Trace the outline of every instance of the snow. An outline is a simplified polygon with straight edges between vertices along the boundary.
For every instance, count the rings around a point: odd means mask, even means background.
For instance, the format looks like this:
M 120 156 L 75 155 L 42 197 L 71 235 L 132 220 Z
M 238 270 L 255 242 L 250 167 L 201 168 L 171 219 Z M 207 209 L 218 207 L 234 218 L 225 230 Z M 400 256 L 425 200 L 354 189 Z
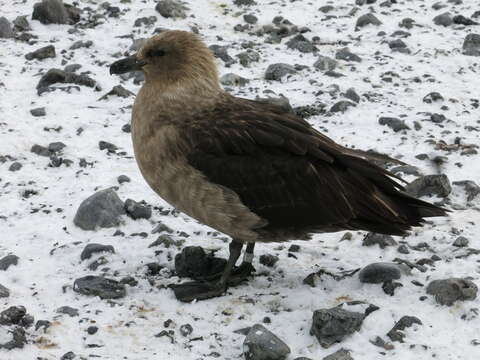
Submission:
M 155 27 L 185 29 L 197 26 L 207 44 L 228 45 L 231 57 L 245 50 L 239 44 L 247 40 L 258 42 L 262 60 L 246 69 L 237 63 L 228 68 L 219 60 L 220 74 L 232 72 L 252 80 L 245 88 L 235 90 L 239 95 L 252 98 L 268 89 L 288 97 L 293 107 L 323 102 L 329 107 L 343 97 L 332 98 L 328 93 L 314 95 L 334 83 L 344 92 L 352 86 L 359 94 L 376 93 L 376 102 L 365 101 L 343 114 L 315 116 L 307 120 L 341 144 L 383 152 L 418 167 L 425 175 L 439 171 L 431 162 L 415 159 L 416 154 L 449 156 L 441 169 L 452 181 L 471 180 L 480 183 L 479 155 L 461 156 L 460 151 L 448 153 L 437 149 L 426 140 L 444 140 L 451 145 L 459 135 L 463 144 L 479 144 L 480 113 L 471 100 L 480 96 L 480 58 L 461 55 L 461 48 L 466 34 L 480 31 L 478 27 L 434 26 L 433 17 L 448 10 L 468 16 L 478 9 L 478 2 L 471 0 L 436 11 L 431 6 L 435 1 L 401 1 L 389 9 L 372 5 L 383 24 L 354 31 L 356 19 L 370 8 L 363 5 L 355 16 L 346 16 L 353 6 L 354 0 L 335 0 L 334 19 L 328 19 L 316 9 L 327 2 L 257 0 L 255 7 L 239 8 L 230 0 L 186 0 L 192 16 L 182 20 L 165 19 L 155 12 L 155 1 L 133 1 L 130 5 L 114 0 L 109 3 L 129 11 L 117 18 L 106 18 L 104 24 L 69 35 L 70 25 L 46 25 L 30 20 L 34 1 L 0 1 L 1 15 L 12 21 L 17 16 L 26 14 L 38 42 L 34 45 L 0 38 L 0 155 L 11 155 L 24 165 L 18 172 L 7 171 L 11 161 L 0 164 L 0 258 L 11 253 L 20 257 L 19 264 L 0 274 L 0 283 L 11 290 L 10 297 L 0 299 L 0 311 L 14 305 L 24 305 L 30 315 L 53 323 L 44 335 L 43 330 L 27 329 L 29 342 L 24 349 L 0 350 L 0 359 L 58 359 L 69 350 L 86 358 L 92 355 L 105 359 L 207 359 L 220 352 L 222 359 L 242 359 L 244 336 L 232 331 L 258 324 L 267 315 L 273 322 L 264 325 L 292 348 L 288 360 L 303 356 L 320 359 L 342 348 L 350 349 L 354 360 L 393 359 L 479 359 L 480 347 L 472 344 L 473 339 L 480 340 L 480 322 L 474 311 L 480 307 L 480 299 L 456 303 L 451 307 L 437 305 L 431 296 L 420 302 L 426 290 L 411 283 L 413 279 L 426 285 L 430 280 L 451 277 L 470 277 L 479 286 L 479 255 L 456 259 L 452 245 L 459 233 L 469 239 L 471 248 L 480 248 L 479 196 L 467 207 L 464 189 L 454 185 L 450 202 L 460 205 L 448 218 L 434 219 L 402 240 L 412 245 L 427 241 L 432 251 L 399 254 L 395 248 L 362 247 L 363 232 L 355 232 L 351 241 L 340 241 L 343 233 L 317 234 L 311 242 L 297 242 L 301 247 L 295 258 L 289 257 L 286 244 L 257 245 L 254 262 L 258 274 L 248 283 L 232 289 L 224 297 L 188 304 L 180 303 L 166 286 L 178 279 L 159 276 L 150 283 L 145 273 L 145 264 L 156 261 L 172 270 L 176 248 L 148 248 L 158 235 L 149 233 L 159 221 L 189 235 L 185 245 L 200 245 L 226 258 L 228 247 L 220 235 L 210 235 L 211 230 L 182 214 L 176 218 L 155 212 L 149 221 L 126 218 L 120 229 L 126 236 L 112 236 L 116 229 L 101 229 L 91 233 L 75 227 L 72 221 L 80 202 L 97 190 L 118 185 L 116 178 L 123 173 L 132 179 L 118 187 L 120 199 L 130 198 L 168 209 L 172 208 L 149 189 L 135 164 L 129 135 L 120 130 L 129 120 L 133 98 L 97 100 L 121 80 L 108 74 L 108 65 L 117 59 L 114 54 L 127 52 L 132 40 L 119 36 L 149 37 Z M 282 15 L 296 25 L 311 28 L 305 37 L 319 36 L 322 42 L 333 44 L 319 46 L 319 54 L 334 58 L 340 41 L 349 41 L 349 49 L 363 58 L 361 64 L 340 62 L 336 70 L 346 75 L 336 80 L 312 69 L 317 56 L 287 49 L 286 44 L 263 44 L 263 38 L 232 30 L 245 13 L 254 13 L 259 19 L 256 29 L 271 22 L 273 16 Z M 301 282 L 309 274 L 321 268 L 336 272 L 400 257 L 414 262 L 435 253 L 443 259 L 423 273 L 416 270 L 400 279 L 403 285 L 392 297 L 385 294 L 379 285 L 360 283 L 357 275 L 338 282 L 327 277 L 314 288 Z M 366 318 L 360 331 L 326 350 L 309 333 L 314 309 L 329 308 L 349 300 L 361 300 L 381 307 Z M 61 50 L 74 54 L 68 64 L 79 63 L 101 85 L 100 93 L 86 87 L 68 94 L 59 90 L 38 96 L 35 88 L 41 74 L 52 68 L 63 68 Z M 74 279 L 91 274 L 100 275 L 105 267 L 107 277 L 117 279 L 130 274 L 140 282 L 136 287 L 127 287 L 127 297 L 109 302 L 73 292 Z M 369 343 L 377 336 L 383 337 L 403 315 L 417 316 L 424 324 L 406 329 L 405 344 L 394 343 L 395 349 L 388 352 Z M 392 33 L 404 17 L 412 17 L 421 27 L 413 27 L 405 40 L 413 55 L 393 54 L 377 32 Z M 66 144 L 62 157 L 75 161 L 71 167 L 48 167 L 49 159 L 29 152 L 33 144 L 46 145 L 57 140 Z M 277 62 L 307 65 L 312 67 L 280 82 L 265 82 L 262 75 L 269 64 Z M 402 116 L 412 129 L 414 121 L 420 121 L 423 129 L 400 134 L 378 124 L 378 116 Z M 115 254 L 98 254 L 88 261 L 80 262 L 80 253 L 88 242 L 115 246 Z M 25 61 L 24 54 L 51 43 L 56 47 L 57 58 Z M 128 155 L 108 155 L 97 148 L 100 140 L 112 142 Z M 174 320 L 175 342 L 166 337 L 155 338 L 168 318 Z M 159 19 L 153 28 L 133 28 L 135 18 L 154 15 Z M 258 257 L 268 252 L 281 258 L 272 270 L 259 264 Z M 56 308 L 67 305 L 79 309 L 79 318 L 56 314 Z M 425 112 L 440 112 L 448 118 L 440 126 L 428 121 Z M 439 91 L 446 101 L 427 105 L 422 98 L 433 91 Z M 93 40 L 93 47 L 68 51 L 73 41 Z M 103 255 L 109 263 L 92 272 L 87 264 Z M 180 324 L 192 324 L 194 333 L 184 338 L 179 332 Z M 32 117 L 29 109 L 45 106 L 46 117 Z M 98 8 L 103 1 L 79 1 L 80 7 Z M 391 70 L 399 75 L 390 82 L 381 81 L 381 75 Z M 140 89 L 130 80 L 121 84 L 135 93 Z M 86 329 L 93 324 L 100 329 L 95 335 L 88 335 Z M 77 164 L 82 157 L 94 165 L 81 168 Z M 38 192 L 27 198 L 21 196 L 26 189 Z M 129 235 L 147 231 L 148 238 Z M 377 51 L 391 56 L 378 57 Z M 420 83 L 411 80 L 418 75 Z

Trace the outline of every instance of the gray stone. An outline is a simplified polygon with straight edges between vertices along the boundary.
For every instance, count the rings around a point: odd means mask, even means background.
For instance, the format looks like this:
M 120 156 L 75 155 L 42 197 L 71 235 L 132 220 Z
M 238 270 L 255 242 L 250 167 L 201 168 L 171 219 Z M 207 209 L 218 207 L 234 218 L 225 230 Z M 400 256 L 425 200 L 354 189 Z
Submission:
M 74 73 L 82 67 L 82 65 L 78 64 L 68 64 L 70 65 L 66 65 L 64 69 L 65 72 L 70 72 Z
M 12 335 L 11 340 L 7 341 L 3 343 L 0 343 L 0 349 L 12 350 L 13 349 L 18 348 L 22 349 L 27 342 L 27 340 L 25 334 L 25 330 L 20 327 L 16 326 L 11 332 L 9 331 Z M 2 331 L 1 328 L 0 331 Z
M 113 189 L 109 188 L 104 190 L 99 191 L 84 200 L 80 205 L 75 216 L 74 221 L 75 225 L 85 230 L 95 230 L 96 227 L 101 227 L 106 228 L 118 226 L 121 223 L 120 216 L 125 214 L 124 204 Z
M 444 99 L 442 95 L 440 93 L 436 92 L 432 92 L 428 94 L 423 98 L 423 102 L 431 104 L 431 103 L 439 101 L 438 102 L 444 101 Z
M 34 144 L 31 149 L 30 151 L 40 156 L 50 157 L 51 153 L 46 147 L 36 144 Z
M 25 16 L 17 16 L 13 22 L 14 28 L 19 31 L 26 31 L 31 30 L 29 23 L 28 24 L 27 16 L 23 15 Z
M 407 46 L 405 42 L 403 40 L 399 39 L 394 39 L 396 40 L 389 41 L 388 44 L 390 48 L 390 49 L 394 50 L 393 49 L 407 48 Z
M 472 201 L 479 193 L 480 195 L 480 186 L 477 185 L 474 181 L 468 180 L 463 180 L 461 181 L 457 181 L 452 183 L 457 186 L 462 186 L 467 194 L 467 201 Z
M 408 130 L 411 128 L 407 125 L 406 125 L 404 120 L 400 120 L 400 119 L 392 117 L 380 117 L 378 121 L 380 125 L 386 125 L 391 128 L 394 132 L 397 132 L 403 130 Z
M 429 283 L 426 290 L 428 294 L 433 295 L 438 304 L 451 306 L 455 301 L 474 300 L 477 296 L 478 288 L 476 284 L 467 279 L 457 278 L 447 278 L 449 279 L 435 280 Z
M 91 78 L 86 75 L 78 75 L 74 73 L 58 69 L 50 69 L 47 73 L 42 76 L 37 86 L 37 90 L 38 96 L 45 92 L 51 91 L 50 86 L 57 83 L 67 84 L 75 84 L 94 88 L 99 91 L 100 89 L 95 80 Z
M 414 324 L 423 325 L 421 321 L 421 320 L 416 317 L 412 316 L 403 316 L 394 326 L 387 334 L 387 335 L 392 341 L 403 342 L 405 335 L 402 331 L 409 327 L 410 327 Z
M 206 254 L 203 248 L 198 246 L 186 246 L 180 253 L 175 256 L 175 270 L 177 275 L 181 277 L 193 277 L 191 278 L 206 276 L 210 274 L 217 274 L 222 272 L 226 264 L 226 260 L 224 259 L 215 257 L 211 254 Z
M 315 51 L 318 50 L 313 44 L 311 41 L 306 38 L 301 34 L 298 34 L 285 43 L 286 44 L 288 48 L 298 50 L 303 53 L 310 53 Z
M 378 19 L 376 18 L 374 14 L 370 13 L 360 16 L 357 20 L 355 30 L 358 31 L 359 29 L 368 25 L 372 25 L 377 26 L 381 25 L 383 23 Z
M 233 3 L 238 6 L 249 6 L 254 5 L 257 3 L 253 0 L 234 0 Z
M 232 65 L 235 61 L 228 53 L 228 46 L 224 46 L 216 45 L 215 44 L 208 47 L 213 52 L 214 56 L 221 59 L 225 63 L 226 67 L 228 67 Z
M 16 161 L 12 163 L 9 168 L 9 171 L 16 172 L 14 171 L 18 171 L 24 166 L 19 162 Z
M 310 332 L 311 335 L 315 335 L 321 346 L 327 348 L 338 342 L 341 342 L 346 336 L 358 331 L 359 331 L 364 319 L 365 315 L 361 313 L 345 310 L 339 307 L 328 309 L 322 309 L 314 311 L 312 324 Z
M 115 253 L 114 247 L 111 245 L 106 245 L 95 243 L 91 243 L 86 245 L 86 246 L 83 250 L 80 256 L 81 261 L 91 258 L 92 255 L 96 253 L 102 252 L 106 252 Z
M 345 349 L 341 349 L 323 358 L 323 360 L 355 360 L 351 357 L 350 352 L 350 351 Z
M 82 41 L 84 40 L 79 40 L 77 41 L 76 41 L 70 46 L 70 50 L 75 50 L 81 48 L 88 48 L 92 46 L 93 44 L 94 43 L 90 40 Z
M 161 0 L 156 4 L 155 10 L 160 13 L 163 17 L 177 19 L 177 18 L 184 19 L 187 17 L 186 11 L 190 9 L 181 1 L 173 0 Z
M 157 21 L 157 17 L 155 16 L 148 16 L 150 17 L 145 17 L 137 18 L 134 23 L 135 28 L 136 27 L 139 27 L 143 25 L 148 26 L 150 26 L 156 23 Z
M 235 56 L 238 57 L 240 64 L 245 67 L 249 67 L 253 62 L 258 62 L 260 59 L 260 54 L 257 52 L 250 49 L 248 50 L 240 53 Z
M 22 320 L 25 316 L 26 314 L 26 310 L 24 306 L 11 306 L 5 310 L 0 313 L 0 325 L 8 326 L 13 325 L 17 325 L 21 324 Z
M 435 16 L 433 19 L 433 22 L 437 25 L 442 26 L 446 26 L 444 27 L 450 26 L 453 22 L 453 20 L 451 14 L 448 12 Z
M 128 216 L 135 220 L 140 219 L 148 219 L 150 218 L 152 214 L 152 210 L 151 209 L 148 205 L 137 202 L 131 199 L 127 199 L 125 202 L 124 207 L 126 212 Z
M 480 56 L 480 34 L 468 34 L 465 39 L 463 45 L 463 54 L 470 56 Z
M 289 99 L 282 95 L 278 96 L 280 97 L 276 97 L 258 98 L 256 99 L 257 101 L 273 105 L 278 106 L 284 110 L 285 112 L 289 112 L 293 113 L 293 110 L 290 104 Z
M 17 265 L 18 263 L 19 257 L 13 254 L 10 254 L 0 259 L 0 271 L 6 271 L 10 266 Z
M 430 175 L 422 176 L 416 179 L 412 182 L 407 185 L 406 188 L 407 193 L 415 197 L 419 197 L 427 195 L 429 196 L 436 195 L 440 197 L 447 197 L 451 193 L 452 189 L 448 177 L 443 174 L 438 175 Z
M 320 55 L 317 60 L 313 65 L 316 68 L 322 71 L 329 71 L 333 70 L 337 67 L 338 63 L 336 60 L 329 57 Z
M 469 26 L 474 25 L 478 25 L 478 23 L 462 15 L 455 15 L 453 18 L 453 23 L 461 25 Z
M 48 58 L 54 58 L 56 55 L 55 51 L 55 47 L 53 45 L 50 45 L 43 47 L 36 50 L 32 52 L 26 54 L 25 57 L 28 60 L 36 59 L 38 60 L 42 60 Z
M 4 17 L 0 17 L 0 38 L 13 38 L 14 36 L 15 35 L 10 22 Z
M 288 64 L 282 63 L 277 63 L 269 65 L 265 73 L 265 79 L 268 80 L 280 81 L 283 77 L 287 75 L 294 74 L 297 72 L 294 67 Z
M 330 108 L 330 112 L 334 113 L 337 112 L 342 112 L 342 113 L 348 110 L 348 108 L 356 106 L 356 103 L 349 101 L 345 100 L 341 100 L 336 103 Z
M 228 73 L 223 75 L 220 79 L 221 84 L 227 86 L 243 86 L 247 84 L 250 80 L 233 73 Z
M 351 52 L 348 47 L 344 47 L 336 52 L 335 58 L 340 60 L 349 61 L 360 62 L 363 60 L 359 56 Z
M 268 267 L 272 267 L 278 262 L 279 258 L 280 257 L 270 254 L 262 254 L 259 259 L 260 264 L 261 264 Z
M 31 115 L 35 117 L 41 117 L 46 115 L 45 107 L 41 107 L 39 108 L 35 108 L 30 110 Z
M 74 317 L 79 316 L 79 312 L 78 309 L 68 306 L 63 306 L 56 309 L 56 313 L 69 315 L 70 317 Z
M 360 97 L 353 88 L 349 88 L 345 93 L 345 95 L 344 96 L 350 100 L 351 100 L 356 103 L 359 103 L 360 101 Z
M 65 148 L 67 146 L 62 142 L 53 142 L 48 145 L 48 149 L 51 153 L 55 153 L 59 152 Z
M 99 140 L 99 148 L 100 150 L 104 150 L 106 149 L 108 153 L 115 153 L 118 148 L 117 146 L 109 142 L 101 140 L 100 142 Z
M 249 24 L 256 24 L 258 22 L 258 18 L 255 15 L 251 14 L 245 14 L 243 17 L 244 21 Z
M 441 123 L 445 121 L 446 119 L 445 115 L 436 113 L 434 113 L 430 115 L 430 121 L 432 121 L 434 123 Z
M 5 298 L 10 296 L 10 290 L 4 286 L 0 284 L 0 298 Z
M 397 264 L 382 262 L 378 263 L 373 263 L 366 266 L 359 272 L 359 278 L 362 283 L 374 283 L 376 284 L 391 280 L 396 280 L 401 278 L 401 272 Z
M 393 238 L 392 236 L 388 235 L 369 232 L 365 237 L 363 240 L 362 245 L 364 246 L 368 246 L 379 245 L 381 249 L 383 249 L 388 246 L 393 246 L 397 245 L 397 243 Z
M 75 353 L 71 351 L 70 351 L 66 353 L 61 356 L 60 360 L 72 360 L 76 358 L 77 357 Z
M 75 23 L 76 18 L 68 11 L 66 7 L 61 0 L 43 0 L 41 2 L 34 4 L 34 8 L 32 16 L 32 20 L 39 20 L 43 24 L 62 24 Z
M 286 358 L 291 351 L 287 344 L 286 344 L 274 334 L 260 324 L 255 324 L 250 329 L 243 343 L 243 352 L 246 360 L 282 360 Z
M 318 10 L 324 13 L 327 13 L 333 11 L 335 8 L 331 5 L 327 5 L 320 7 Z
M 460 247 L 467 247 L 469 245 L 469 241 L 466 237 L 460 236 L 453 242 L 453 246 Z
M 89 275 L 75 280 L 73 290 L 84 295 L 94 296 L 98 296 L 103 299 L 114 299 L 123 298 L 126 294 L 125 285 L 115 280 L 102 277 Z
M 124 175 L 121 175 L 117 177 L 117 180 L 119 184 L 121 184 L 126 183 L 131 181 L 131 180 L 128 176 Z
M 122 98 L 126 98 L 132 96 L 134 96 L 134 93 L 125 88 L 121 85 L 116 85 L 107 93 L 100 98 L 99 100 L 104 100 L 108 98 L 110 96 L 117 96 Z

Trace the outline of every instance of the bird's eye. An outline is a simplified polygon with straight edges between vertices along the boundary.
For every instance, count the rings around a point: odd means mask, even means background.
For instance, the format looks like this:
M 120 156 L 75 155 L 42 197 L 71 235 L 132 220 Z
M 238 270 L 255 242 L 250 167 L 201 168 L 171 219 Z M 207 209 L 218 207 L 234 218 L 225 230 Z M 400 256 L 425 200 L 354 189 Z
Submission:
M 165 51 L 161 49 L 152 49 L 147 52 L 147 56 L 152 57 L 156 57 L 163 56 L 165 55 Z

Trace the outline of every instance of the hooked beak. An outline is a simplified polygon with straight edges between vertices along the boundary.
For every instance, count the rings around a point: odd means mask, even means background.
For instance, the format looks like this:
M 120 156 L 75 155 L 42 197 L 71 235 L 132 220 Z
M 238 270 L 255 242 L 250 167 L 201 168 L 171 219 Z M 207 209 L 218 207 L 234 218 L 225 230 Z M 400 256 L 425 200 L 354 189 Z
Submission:
M 146 63 L 145 61 L 139 60 L 137 59 L 136 54 L 117 61 L 110 65 L 110 74 L 121 74 L 133 71 L 137 71 L 142 70 L 142 67 L 147 64 Z

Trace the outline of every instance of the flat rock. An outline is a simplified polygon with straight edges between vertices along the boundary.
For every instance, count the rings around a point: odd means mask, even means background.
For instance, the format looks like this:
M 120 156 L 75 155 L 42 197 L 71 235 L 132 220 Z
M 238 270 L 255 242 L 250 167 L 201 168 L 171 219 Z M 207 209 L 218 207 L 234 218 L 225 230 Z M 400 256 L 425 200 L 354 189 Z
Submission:
M 43 47 L 36 50 L 32 52 L 26 54 L 25 57 L 28 60 L 34 60 L 32 59 L 42 60 L 48 58 L 54 58 L 56 55 L 55 51 L 55 47 L 53 45 L 50 45 Z
M 74 224 L 84 230 L 95 230 L 95 228 L 100 227 L 106 228 L 118 226 L 121 222 L 121 215 L 125 214 L 124 205 L 112 187 L 95 193 L 83 201 L 80 205 L 74 218 Z
M 160 13 L 163 17 L 176 19 L 178 18 L 183 19 L 187 17 L 186 11 L 190 9 L 181 1 L 173 0 L 161 0 L 156 4 L 155 10 Z
M 480 56 L 480 34 L 468 34 L 465 39 L 463 45 L 463 54 L 470 56 Z
M 95 88 L 95 90 L 100 90 L 100 88 L 97 84 L 95 80 L 91 78 L 86 75 L 78 75 L 71 72 L 67 72 L 63 70 L 53 68 L 43 75 L 37 85 L 37 90 L 38 96 L 45 92 L 51 91 L 51 85 L 59 83 L 64 84 L 73 84 Z
M 350 352 L 350 351 L 345 349 L 341 349 L 323 358 L 322 360 L 355 360 L 351 357 Z
M 282 63 L 277 63 L 269 65 L 265 73 L 265 79 L 268 80 L 280 81 L 283 77 L 287 75 L 294 74 L 297 72 L 294 67 L 288 64 Z
M 243 343 L 243 352 L 246 360 L 282 360 L 286 358 L 291 351 L 287 344 L 286 344 L 274 334 L 260 324 L 255 324 L 250 329 Z
M 67 315 L 71 317 L 75 317 L 79 316 L 79 312 L 78 309 L 68 306 L 63 306 L 56 309 L 56 313 L 63 314 Z
M 348 47 L 344 47 L 336 52 L 335 57 L 337 59 L 347 61 L 360 62 L 362 61 L 361 57 L 351 52 L 349 48 Z
M 415 324 L 422 325 L 422 324 L 421 320 L 416 317 L 412 316 L 403 316 L 394 326 L 387 334 L 387 335 L 392 341 L 403 342 L 405 335 L 402 331 L 409 327 L 410 327 Z
M 98 296 L 102 299 L 114 299 L 123 298 L 126 294 L 125 285 L 115 280 L 102 277 L 98 276 L 89 275 L 75 280 L 73 290 L 84 295 L 94 296 Z
M 115 253 L 114 247 L 111 245 L 106 245 L 95 243 L 91 243 L 86 245 L 81 254 L 80 257 L 82 261 L 91 258 L 92 255 L 96 253 L 102 252 L 106 252 Z
M 401 272 L 397 264 L 391 263 L 381 262 L 373 263 L 366 266 L 359 272 L 359 278 L 362 283 L 376 283 L 374 284 L 382 283 L 388 281 L 400 279 L 401 275 Z
M 406 186 L 406 192 L 414 197 L 429 196 L 435 195 L 441 197 L 447 197 L 451 193 L 452 189 L 449 180 L 447 176 L 443 174 L 437 175 L 428 175 L 422 176 L 416 179 L 410 183 Z
M 467 279 L 457 278 L 447 278 L 449 279 L 435 280 L 429 283 L 426 290 L 428 294 L 433 295 L 438 304 L 451 306 L 455 301 L 474 300 L 477 296 L 478 288 L 476 284 Z
M 3 271 L 7 270 L 10 266 L 17 265 L 18 263 L 19 257 L 13 254 L 10 254 L 0 259 L 0 271 L 3 270 Z

